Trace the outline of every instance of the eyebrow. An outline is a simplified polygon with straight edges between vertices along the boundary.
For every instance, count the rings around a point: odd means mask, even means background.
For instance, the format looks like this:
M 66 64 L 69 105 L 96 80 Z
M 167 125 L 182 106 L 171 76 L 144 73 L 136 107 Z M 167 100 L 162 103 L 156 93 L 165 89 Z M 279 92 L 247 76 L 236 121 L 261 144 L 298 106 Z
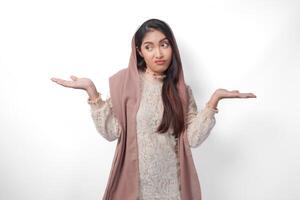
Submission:
M 147 41 L 145 42 L 144 43 L 144 44 L 148 43 L 153 44 L 152 42 Z M 166 37 L 162 39 L 158 42 L 164 41 L 162 40 L 168 39 Z

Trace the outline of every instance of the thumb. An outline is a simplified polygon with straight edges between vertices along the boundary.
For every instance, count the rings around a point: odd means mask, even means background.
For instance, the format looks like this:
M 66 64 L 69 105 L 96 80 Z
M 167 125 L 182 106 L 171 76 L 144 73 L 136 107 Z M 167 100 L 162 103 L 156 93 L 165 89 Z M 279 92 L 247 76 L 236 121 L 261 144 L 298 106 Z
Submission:
M 70 78 L 74 81 L 75 81 L 79 78 L 73 75 L 71 75 Z

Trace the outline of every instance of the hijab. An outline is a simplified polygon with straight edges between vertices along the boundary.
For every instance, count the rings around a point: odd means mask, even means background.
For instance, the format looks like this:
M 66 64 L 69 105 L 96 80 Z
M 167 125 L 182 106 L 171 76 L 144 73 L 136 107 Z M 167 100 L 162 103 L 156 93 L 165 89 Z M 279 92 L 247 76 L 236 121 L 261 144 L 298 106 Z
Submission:
M 131 44 L 131 52 L 128 67 L 120 70 L 111 76 L 109 78 L 109 84 L 110 96 L 112 103 L 112 110 L 122 128 L 121 134 L 117 141 L 117 144 L 108 180 L 103 198 L 103 200 L 139 200 L 139 169 L 136 116 L 139 106 L 141 97 L 137 61 L 135 40 L 135 36 L 133 36 Z M 181 200 L 201 200 L 201 191 L 197 173 L 194 164 L 191 151 L 187 138 L 186 127 L 178 139 L 176 147 L 177 157 L 179 161 L 180 192 Z M 184 77 L 183 71 L 180 67 L 179 71 L 180 75 L 179 80 L 176 86 L 181 100 L 182 101 L 184 113 L 187 113 L 188 109 L 188 95 Z

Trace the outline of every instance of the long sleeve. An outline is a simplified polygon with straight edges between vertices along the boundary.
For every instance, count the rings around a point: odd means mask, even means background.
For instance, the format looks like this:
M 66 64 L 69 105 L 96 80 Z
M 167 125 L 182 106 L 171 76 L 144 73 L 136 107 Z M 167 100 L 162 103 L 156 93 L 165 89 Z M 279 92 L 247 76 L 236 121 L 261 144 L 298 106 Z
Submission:
M 219 112 L 218 111 L 205 105 L 200 112 L 198 112 L 196 103 L 193 95 L 192 90 L 189 85 L 187 85 L 188 93 L 190 98 L 189 99 L 189 105 L 187 119 L 187 134 L 190 147 L 196 148 L 197 147 L 207 138 L 215 124 L 216 122 L 215 117 L 214 115 Z
M 107 140 L 109 141 L 113 141 L 117 139 L 120 135 L 121 131 L 121 128 L 116 117 L 115 116 L 112 110 L 112 104 L 111 99 L 109 96 L 104 102 L 101 98 L 100 94 L 98 98 L 96 100 L 92 101 L 88 98 L 87 102 L 90 106 L 91 117 L 92 117 L 95 126 L 97 131 Z

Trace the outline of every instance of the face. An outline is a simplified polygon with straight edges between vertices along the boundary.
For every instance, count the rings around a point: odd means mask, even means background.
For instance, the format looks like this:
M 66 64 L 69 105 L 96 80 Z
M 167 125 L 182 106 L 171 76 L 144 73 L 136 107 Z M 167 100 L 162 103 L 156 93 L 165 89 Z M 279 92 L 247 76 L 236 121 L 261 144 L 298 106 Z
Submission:
M 154 30 L 147 33 L 145 35 L 143 39 L 141 47 L 141 51 L 138 50 L 139 54 L 144 58 L 146 65 L 151 71 L 157 74 L 163 74 L 163 73 L 169 66 L 171 62 L 172 58 L 172 50 L 169 41 L 163 33 L 159 31 L 154 29 Z M 157 60 L 164 60 L 164 63 L 156 63 Z

